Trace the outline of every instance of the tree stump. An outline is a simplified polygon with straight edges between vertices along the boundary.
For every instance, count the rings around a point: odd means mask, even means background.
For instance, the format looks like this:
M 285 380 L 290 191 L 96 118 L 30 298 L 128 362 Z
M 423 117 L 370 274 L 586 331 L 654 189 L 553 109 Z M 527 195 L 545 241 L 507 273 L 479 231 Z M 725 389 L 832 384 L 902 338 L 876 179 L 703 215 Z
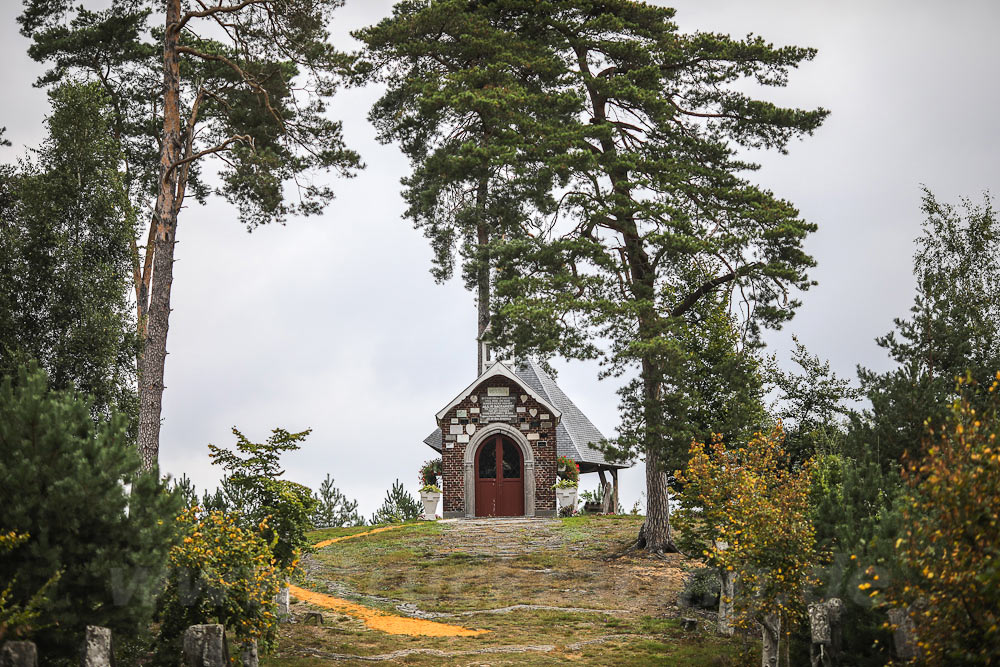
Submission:
M 37 649 L 34 643 L 29 641 L 6 641 L 0 649 L 0 667 L 37 667 L 38 663 L 37 653 Z
M 112 648 L 112 634 L 109 628 L 97 626 L 87 626 L 81 658 L 81 667 L 113 667 L 114 663 Z
M 191 625 L 185 632 L 183 642 L 184 667 L 227 667 L 230 662 L 224 628 L 221 624 Z
M 322 613 L 318 612 L 307 612 L 304 619 L 303 623 L 308 624 L 319 625 L 324 625 L 324 619 Z

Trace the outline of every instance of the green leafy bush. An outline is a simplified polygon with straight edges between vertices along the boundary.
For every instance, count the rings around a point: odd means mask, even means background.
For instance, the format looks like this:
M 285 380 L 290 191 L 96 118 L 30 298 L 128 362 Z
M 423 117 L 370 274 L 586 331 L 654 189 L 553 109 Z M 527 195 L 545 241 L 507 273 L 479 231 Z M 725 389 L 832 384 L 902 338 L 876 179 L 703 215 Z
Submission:
M 703 567 L 690 572 L 685 580 L 684 587 L 679 597 L 681 604 L 686 606 L 707 609 L 717 609 L 719 604 L 719 597 L 721 593 L 721 582 L 717 568 Z
M 49 588 L 44 620 L 53 624 L 32 634 L 46 660 L 54 662 L 75 656 L 86 625 L 108 626 L 118 636 L 137 636 L 149 623 L 163 565 L 174 536 L 173 519 L 183 502 L 179 493 L 167 491 L 155 472 L 143 474 L 134 444 L 127 435 L 127 419 L 114 411 L 109 418 L 93 419 L 91 401 L 75 393 L 49 390 L 44 372 L 34 367 L 20 370 L 16 384 L 7 377 L 0 387 L 0 525 L 6 531 L 31 534 L 15 551 L 0 554 L 0 582 L 11 583 L 10 604 L 25 604 L 60 571 L 63 576 Z
M 960 397 L 953 402 L 947 423 L 929 432 L 925 457 L 908 461 L 904 471 L 903 529 L 894 546 L 907 575 L 906 580 L 887 584 L 874 569 L 858 588 L 874 599 L 888 598 L 885 604 L 906 609 L 914 622 L 924 658 L 928 664 L 967 665 L 994 665 L 1000 663 L 1000 564 L 995 554 L 1000 553 L 1000 447 L 997 436 L 1000 431 L 1000 397 L 1000 371 L 986 391 L 990 403 L 977 409 L 971 401 L 983 393 L 969 378 L 959 381 Z
M 674 515 L 679 545 L 689 553 L 699 553 L 709 565 L 732 572 L 741 591 L 734 599 L 735 625 L 742 628 L 764 627 L 765 634 L 777 644 L 779 636 L 805 623 L 808 598 L 815 585 L 816 543 L 810 503 L 812 486 L 811 461 L 803 467 L 794 467 L 782 446 L 783 434 L 780 424 L 767 434 L 759 432 L 744 446 L 728 447 L 719 436 L 710 444 L 691 443 L 689 466 L 677 477 L 684 489 L 679 495 L 680 507 Z
M 263 443 L 252 443 L 235 427 L 231 430 L 237 439 L 236 452 L 209 444 L 214 464 L 221 465 L 227 472 L 223 492 L 228 510 L 236 513 L 243 518 L 245 526 L 265 525 L 264 537 L 270 544 L 278 563 L 284 568 L 296 560 L 302 548 L 310 546 L 305 533 L 311 528 L 311 520 L 318 503 L 311 490 L 303 485 L 279 478 L 285 473 L 279 466 L 279 458 L 284 452 L 297 450 L 311 431 L 292 433 L 280 428 L 273 429 L 271 436 Z

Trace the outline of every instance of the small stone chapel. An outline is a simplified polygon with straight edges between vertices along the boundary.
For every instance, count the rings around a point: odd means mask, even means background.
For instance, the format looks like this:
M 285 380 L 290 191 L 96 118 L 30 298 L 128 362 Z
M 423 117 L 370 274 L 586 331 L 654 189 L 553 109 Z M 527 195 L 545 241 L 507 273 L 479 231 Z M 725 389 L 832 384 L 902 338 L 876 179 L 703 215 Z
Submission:
M 608 462 L 601 451 L 590 447 L 605 438 L 540 366 L 532 361 L 513 362 L 497 360 L 489 363 L 478 377 L 435 415 L 438 428 L 423 441 L 442 456 L 443 518 L 519 516 L 534 517 L 557 516 L 554 486 L 557 480 L 558 457 L 566 457 L 577 463 L 581 474 L 598 472 L 605 489 L 603 511 L 614 511 L 618 504 L 618 470 L 627 466 Z M 605 473 L 610 473 L 612 483 L 608 483 Z

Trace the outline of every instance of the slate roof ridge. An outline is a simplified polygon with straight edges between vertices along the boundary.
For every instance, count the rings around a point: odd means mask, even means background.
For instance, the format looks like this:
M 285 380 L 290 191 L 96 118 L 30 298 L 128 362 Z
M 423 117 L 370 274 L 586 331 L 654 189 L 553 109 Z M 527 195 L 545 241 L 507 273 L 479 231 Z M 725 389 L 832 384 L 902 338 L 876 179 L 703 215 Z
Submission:
M 612 464 L 606 460 L 602 451 L 590 447 L 589 443 L 597 444 L 606 438 L 582 411 L 573 402 L 550 376 L 534 360 L 526 359 L 519 364 L 515 372 L 529 384 L 537 384 L 537 388 L 555 405 L 563 412 L 563 416 L 557 428 L 557 446 L 559 455 L 568 455 L 576 461 L 618 467 L 626 467 L 619 464 Z

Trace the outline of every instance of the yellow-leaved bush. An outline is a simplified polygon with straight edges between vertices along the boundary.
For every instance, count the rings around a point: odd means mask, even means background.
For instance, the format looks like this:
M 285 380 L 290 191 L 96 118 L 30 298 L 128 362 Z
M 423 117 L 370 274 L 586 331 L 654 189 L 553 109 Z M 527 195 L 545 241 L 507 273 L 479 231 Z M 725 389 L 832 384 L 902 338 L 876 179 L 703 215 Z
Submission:
M 719 436 L 710 444 L 692 443 L 687 468 L 677 476 L 681 506 L 674 518 L 680 546 L 701 556 L 710 565 L 734 573 L 737 593 L 734 601 L 735 625 L 749 627 L 771 615 L 777 615 L 786 634 L 806 615 L 806 591 L 814 584 L 815 536 L 810 514 L 810 462 L 794 468 L 782 447 L 783 433 L 780 423 L 770 433 L 757 433 L 745 446 L 728 448 Z
M 202 513 L 196 506 L 185 510 L 176 518 L 180 538 L 169 554 L 166 588 L 159 602 L 158 615 L 163 652 L 171 652 L 189 625 L 208 623 L 222 623 L 238 640 L 256 639 L 265 647 L 273 640 L 276 626 L 276 596 L 284 582 L 290 577 L 297 561 L 287 569 L 279 566 L 272 551 L 272 546 L 261 535 L 267 531 L 266 520 L 254 531 L 241 526 L 233 516 L 217 511 Z
M 14 582 L 8 582 L 5 588 L 0 591 L 0 644 L 8 635 L 16 638 L 30 633 L 32 629 L 38 627 L 38 621 L 42 616 L 42 608 L 47 601 L 46 594 L 58 581 L 61 574 L 57 573 L 25 602 L 19 603 L 12 599 Z M 0 553 L 11 552 L 30 538 L 29 534 L 10 531 L 0 532 Z
M 921 654 L 928 664 L 1000 664 L 1000 482 L 1000 423 L 998 415 L 1000 372 L 991 386 L 985 388 L 989 397 L 977 411 L 968 399 L 983 387 L 963 378 L 959 383 L 959 398 L 952 404 L 951 417 L 944 426 L 933 431 L 924 456 L 909 461 L 904 470 L 905 492 L 903 531 L 896 543 L 898 556 L 908 575 L 887 590 L 885 605 L 906 608 L 914 622 Z

